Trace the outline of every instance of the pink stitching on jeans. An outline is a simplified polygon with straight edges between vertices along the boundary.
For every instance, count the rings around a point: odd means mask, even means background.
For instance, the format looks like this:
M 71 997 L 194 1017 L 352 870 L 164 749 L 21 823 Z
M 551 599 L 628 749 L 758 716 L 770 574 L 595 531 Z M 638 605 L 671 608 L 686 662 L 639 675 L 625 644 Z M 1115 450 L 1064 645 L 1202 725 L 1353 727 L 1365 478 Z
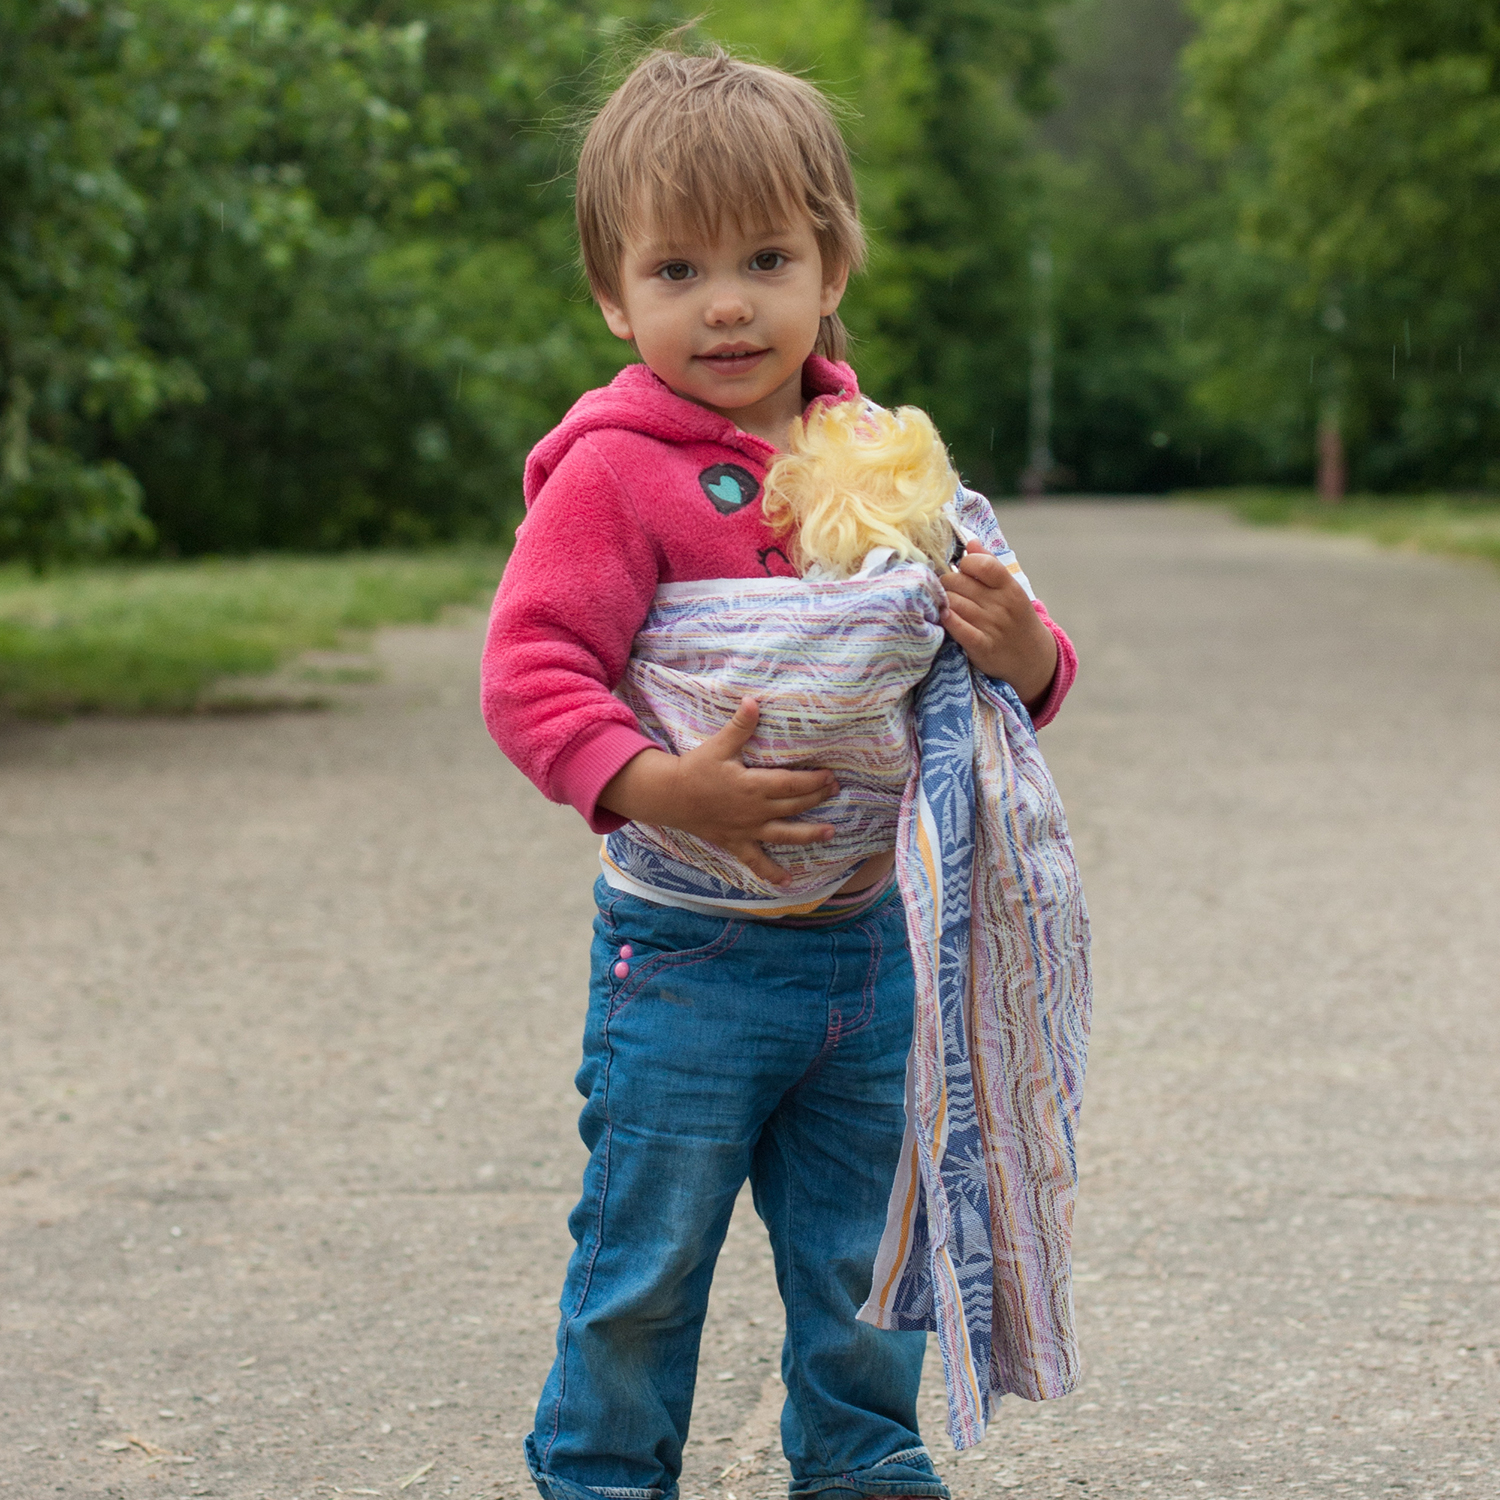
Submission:
M 665 970 L 685 969 L 717 957 L 736 944 L 743 934 L 746 923 L 727 921 L 720 935 L 709 944 L 677 954 L 659 954 L 632 971 L 628 980 L 622 981 L 620 989 L 612 1000 L 607 1020 L 612 1020 L 625 1003 L 634 998 L 645 983 Z

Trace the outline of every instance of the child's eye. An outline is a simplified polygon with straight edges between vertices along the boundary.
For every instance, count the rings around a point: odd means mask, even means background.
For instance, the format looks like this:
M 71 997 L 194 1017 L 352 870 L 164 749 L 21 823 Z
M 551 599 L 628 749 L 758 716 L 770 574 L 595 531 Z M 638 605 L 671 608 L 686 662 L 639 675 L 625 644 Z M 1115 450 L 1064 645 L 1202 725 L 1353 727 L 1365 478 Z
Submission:
M 691 266 L 684 262 L 671 262 L 661 267 L 658 274 L 669 281 L 683 281 L 687 279 L 693 274 Z
M 786 258 L 781 252 L 769 251 L 762 251 L 752 258 L 751 268 L 760 271 L 773 271 L 779 269 L 781 265 L 785 263 Z

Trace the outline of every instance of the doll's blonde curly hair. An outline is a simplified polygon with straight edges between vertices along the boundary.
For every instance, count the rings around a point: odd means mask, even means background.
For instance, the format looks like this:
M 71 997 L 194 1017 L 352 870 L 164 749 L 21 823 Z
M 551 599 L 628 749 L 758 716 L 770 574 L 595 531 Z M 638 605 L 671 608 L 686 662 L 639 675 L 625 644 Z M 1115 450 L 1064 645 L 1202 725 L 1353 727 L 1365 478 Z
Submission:
M 762 505 L 767 522 L 778 535 L 793 534 L 793 561 L 804 574 L 815 567 L 830 577 L 850 577 L 874 548 L 888 547 L 903 560 L 926 560 L 938 573 L 947 570 L 955 545 L 955 530 L 944 510 L 960 485 L 940 438 L 926 412 L 910 406 L 887 410 L 867 403 L 847 402 L 817 404 L 792 429 L 787 450 L 775 459 L 765 481 Z

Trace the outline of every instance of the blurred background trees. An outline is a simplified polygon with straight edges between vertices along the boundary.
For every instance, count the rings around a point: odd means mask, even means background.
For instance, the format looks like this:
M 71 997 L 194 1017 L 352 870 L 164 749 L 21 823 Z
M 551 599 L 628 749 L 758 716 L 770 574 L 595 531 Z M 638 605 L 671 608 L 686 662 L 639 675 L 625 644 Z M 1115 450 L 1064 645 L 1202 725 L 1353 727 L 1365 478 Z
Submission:
M 1201 204 L 1202 226 L 1180 252 L 1184 302 L 1198 342 L 1186 351 L 1201 409 L 1218 423 L 1247 428 L 1268 472 L 1304 475 L 1318 423 L 1346 449 L 1353 482 L 1376 489 L 1430 486 L 1500 489 L 1500 274 L 1500 3 L 1483 0 L 1199 0 L 1202 28 L 1186 50 L 1187 118 L 1215 189 Z
M 580 390 L 608 378 L 628 354 L 605 334 L 573 267 L 565 127 L 612 80 L 638 41 L 681 18 L 664 0 L 441 0 L 277 5 L 248 0 L 0 0 L 0 551 L 38 561 L 121 548 L 181 553 L 335 547 L 502 535 L 516 516 L 523 454 Z M 864 384 L 878 397 L 930 408 L 967 478 L 998 495 L 1032 482 L 1112 492 L 1312 476 L 1320 442 L 1362 487 L 1500 487 L 1500 281 L 1492 269 L 1500 222 L 1500 0 L 1198 0 L 1192 13 L 1178 0 L 722 0 L 705 27 L 731 46 L 808 72 L 846 104 L 875 252 L 845 307 Z M 1050 399 L 1046 474 L 1032 458 L 1039 370 Z

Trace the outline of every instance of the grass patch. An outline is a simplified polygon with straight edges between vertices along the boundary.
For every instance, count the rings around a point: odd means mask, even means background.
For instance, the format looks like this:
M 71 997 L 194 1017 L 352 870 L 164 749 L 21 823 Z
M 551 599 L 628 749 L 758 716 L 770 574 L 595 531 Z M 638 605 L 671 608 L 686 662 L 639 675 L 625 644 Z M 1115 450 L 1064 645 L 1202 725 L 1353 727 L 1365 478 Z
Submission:
M 1227 504 L 1241 519 L 1256 525 L 1290 525 L 1325 531 L 1368 536 L 1383 545 L 1459 556 L 1478 557 L 1500 565 L 1500 497 L 1440 495 L 1392 498 L 1354 496 L 1334 505 L 1322 503 L 1312 491 L 1269 489 L 1232 489 L 1185 494 L 1176 498 Z
M 0 707 L 29 716 L 77 712 L 184 712 L 199 706 L 207 689 L 224 678 L 269 672 L 306 651 L 348 648 L 382 625 L 431 621 L 447 605 L 486 602 L 505 561 L 500 549 L 443 549 L 410 553 L 382 552 L 320 557 L 270 555 L 248 559 L 114 564 L 66 569 L 38 579 L 18 567 L 0 568 Z

